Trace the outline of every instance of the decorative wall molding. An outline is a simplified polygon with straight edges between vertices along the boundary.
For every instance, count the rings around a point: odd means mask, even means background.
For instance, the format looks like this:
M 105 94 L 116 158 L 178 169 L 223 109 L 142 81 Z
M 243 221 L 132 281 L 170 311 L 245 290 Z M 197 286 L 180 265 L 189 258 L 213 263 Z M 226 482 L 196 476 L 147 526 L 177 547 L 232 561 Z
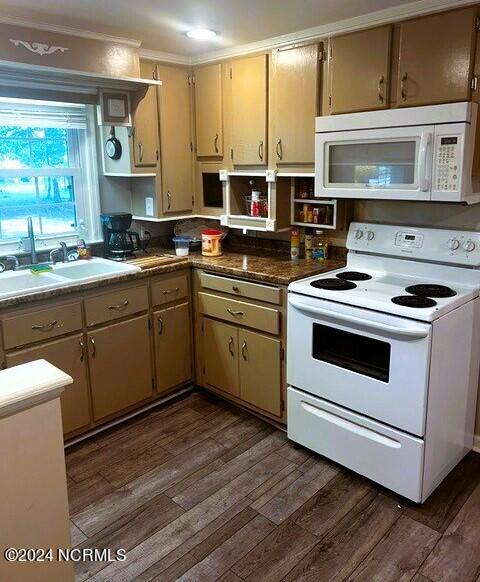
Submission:
M 60 46 L 50 45 L 44 43 L 36 42 L 22 41 L 24 40 L 8 39 L 12 44 L 17 47 L 22 46 L 29 51 L 36 54 L 42 56 L 54 54 L 55 52 L 59 51 L 63 53 L 69 50 L 69 48 Z
M 56 25 L 25 19 L 3 15 L 0 15 L 0 23 L 9 24 L 9 25 L 25 27 L 37 30 L 43 30 L 49 32 L 73 36 L 117 44 L 131 46 L 138 49 L 141 45 L 141 41 L 124 37 L 118 37 L 102 33 L 89 31 L 72 27 Z

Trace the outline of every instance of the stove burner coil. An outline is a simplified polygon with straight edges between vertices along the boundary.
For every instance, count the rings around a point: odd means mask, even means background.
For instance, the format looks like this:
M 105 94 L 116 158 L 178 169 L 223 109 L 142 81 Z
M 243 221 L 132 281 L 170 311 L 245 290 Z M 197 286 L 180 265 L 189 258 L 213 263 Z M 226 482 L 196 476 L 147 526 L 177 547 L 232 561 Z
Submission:
M 338 291 L 349 290 L 356 288 L 355 284 L 349 281 L 345 281 L 341 279 L 335 278 L 327 278 L 325 279 L 319 279 L 312 282 L 309 284 L 312 286 L 319 289 L 330 290 Z
M 359 272 L 353 271 L 345 271 L 336 275 L 337 278 L 348 281 L 364 281 L 372 279 L 372 276 L 366 273 Z
M 446 298 L 455 296 L 457 293 L 453 290 L 448 287 L 442 285 L 434 284 L 417 284 L 405 288 L 405 291 L 412 294 L 424 297 L 441 298 Z
M 436 306 L 438 304 L 433 299 L 419 295 L 404 295 L 400 296 L 392 297 L 391 301 L 396 304 L 403 306 L 414 308 L 427 308 Z

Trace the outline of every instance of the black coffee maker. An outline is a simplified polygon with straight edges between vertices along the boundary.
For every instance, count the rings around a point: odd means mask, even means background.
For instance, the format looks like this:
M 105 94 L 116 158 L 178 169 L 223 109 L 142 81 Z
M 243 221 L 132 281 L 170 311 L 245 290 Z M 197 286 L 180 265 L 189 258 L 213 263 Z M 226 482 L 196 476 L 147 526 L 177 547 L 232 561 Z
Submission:
M 141 243 L 139 234 L 128 230 L 130 228 L 132 220 L 132 214 L 120 212 L 113 212 L 115 213 L 101 214 L 101 220 L 103 229 L 104 241 L 104 257 L 108 259 L 119 261 L 123 261 L 134 257 L 134 251 L 141 250 Z

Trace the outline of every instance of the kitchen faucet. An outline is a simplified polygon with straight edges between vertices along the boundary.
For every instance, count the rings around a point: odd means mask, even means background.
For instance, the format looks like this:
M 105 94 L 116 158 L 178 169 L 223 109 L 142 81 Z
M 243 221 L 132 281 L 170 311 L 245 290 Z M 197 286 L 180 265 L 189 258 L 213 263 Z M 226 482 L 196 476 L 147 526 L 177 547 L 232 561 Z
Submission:
M 30 242 L 31 264 L 36 264 L 37 262 L 37 255 L 35 245 L 35 241 L 32 216 L 27 218 L 28 238 Z

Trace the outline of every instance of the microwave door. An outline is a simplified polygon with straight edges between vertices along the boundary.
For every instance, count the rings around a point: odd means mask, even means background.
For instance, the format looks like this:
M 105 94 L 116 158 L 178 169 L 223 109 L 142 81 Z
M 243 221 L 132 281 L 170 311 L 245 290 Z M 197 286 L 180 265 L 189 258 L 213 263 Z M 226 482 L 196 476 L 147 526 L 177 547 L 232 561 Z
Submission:
M 315 195 L 320 197 L 405 200 L 429 200 L 431 189 L 433 126 L 423 126 L 381 129 L 333 132 L 316 134 L 316 178 Z

